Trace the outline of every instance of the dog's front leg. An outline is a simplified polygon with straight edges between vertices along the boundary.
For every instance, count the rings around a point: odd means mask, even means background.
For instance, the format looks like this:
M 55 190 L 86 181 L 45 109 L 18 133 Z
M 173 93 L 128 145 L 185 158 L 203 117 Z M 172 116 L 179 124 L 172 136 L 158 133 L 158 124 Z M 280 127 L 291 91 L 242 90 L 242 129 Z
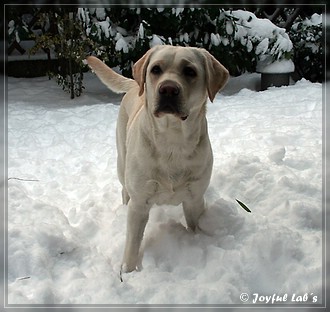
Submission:
M 183 208 L 186 221 L 188 228 L 192 230 L 193 231 L 195 231 L 198 226 L 198 223 L 199 219 L 205 210 L 205 204 L 204 197 L 202 196 L 198 198 L 193 198 L 189 200 L 184 201 L 183 204 Z
M 122 201 L 123 205 L 127 205 L 130 199 L 129 195 L 125 187 L 123 185 L 122 192 Z
M 131 272 L 137 268 L 139 256 L 139 252 L 145 228 L 147 222 L 149 217 L 149 213 L 150 207 L 143 205 L 136 205 L 132 199 L 129 203 L 128 208 L 127 227 L 126 242 L 123 260 L 122 269 L 123 272 Z

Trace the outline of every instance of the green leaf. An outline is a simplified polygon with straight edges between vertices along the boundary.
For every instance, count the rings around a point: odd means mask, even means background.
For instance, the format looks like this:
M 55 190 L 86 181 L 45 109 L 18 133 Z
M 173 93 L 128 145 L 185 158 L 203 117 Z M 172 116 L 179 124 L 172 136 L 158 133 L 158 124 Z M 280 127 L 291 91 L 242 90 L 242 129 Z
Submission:
M 237 203 L 245 210 L 250 213 L 251 213 L 251 211 L 245 204 L 240 201 L 236 199 Z

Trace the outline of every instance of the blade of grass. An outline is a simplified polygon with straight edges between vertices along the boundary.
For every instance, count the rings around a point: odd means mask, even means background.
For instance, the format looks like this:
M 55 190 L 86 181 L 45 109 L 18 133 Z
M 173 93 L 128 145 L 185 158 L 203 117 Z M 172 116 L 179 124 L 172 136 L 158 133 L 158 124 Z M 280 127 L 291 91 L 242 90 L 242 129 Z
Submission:
M 251 213 L 251 211 L 245 204 L 240 201 L 236 199 L 237 203 L 245 210 L 250 213 Z

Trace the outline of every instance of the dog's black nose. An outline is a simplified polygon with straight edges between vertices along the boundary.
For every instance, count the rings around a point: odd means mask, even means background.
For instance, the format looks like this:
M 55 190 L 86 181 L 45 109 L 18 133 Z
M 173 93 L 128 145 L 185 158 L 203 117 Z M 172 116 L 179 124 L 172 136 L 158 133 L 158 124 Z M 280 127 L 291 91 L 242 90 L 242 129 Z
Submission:
M 180 92 L 179 87 L 175 84 L 171 82 L 164 82 L 159 88 L 159 94 L 163 96 L 173 97 L 178 96 Z

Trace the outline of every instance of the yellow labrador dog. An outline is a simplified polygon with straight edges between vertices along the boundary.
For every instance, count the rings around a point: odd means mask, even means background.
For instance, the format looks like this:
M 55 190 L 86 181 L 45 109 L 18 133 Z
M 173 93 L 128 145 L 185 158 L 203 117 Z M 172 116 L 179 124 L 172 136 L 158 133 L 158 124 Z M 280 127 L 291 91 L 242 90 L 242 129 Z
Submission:
M 122 192 L 123 204 L 128 204 L 128 209 L 126 242 L 121 271 L 130 272 L 138 268 L 139 251 L 150 209 L 153 204 L 162 205 L 162 204 L 177 205 L 182 204 L 188 229 L 196 230 L 199 218 L 205 209 L 204 195 L 210 180 L 213 158 L 207 129 L 206 106 L 208 98 L 213 101 L 217 93 L 225 84 L 228 78 L 228 70 L 204 49 L 187 47 L 157 46 L 148 51 L 133 67 L 133 79 L 126 78 L 116 73 L 94 56 L 87 57 L 87 63 L 105 85 L 116 93 L 126 93 L 121 104 L 117 126 L 118 174 L 123 188 Z

